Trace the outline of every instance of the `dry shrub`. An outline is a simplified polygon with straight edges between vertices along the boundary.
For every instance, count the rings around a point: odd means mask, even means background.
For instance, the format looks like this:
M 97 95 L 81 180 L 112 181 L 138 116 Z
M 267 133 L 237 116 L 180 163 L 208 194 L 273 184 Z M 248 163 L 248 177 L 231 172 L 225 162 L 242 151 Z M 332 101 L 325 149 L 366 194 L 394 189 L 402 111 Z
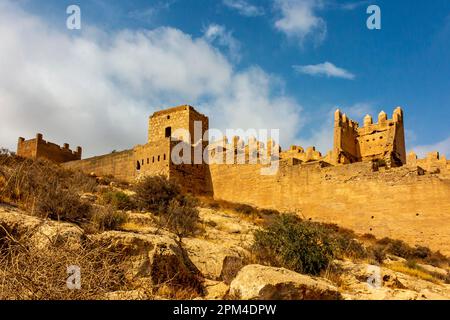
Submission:
M 247 215 L 254 214 L 252 213 L 257 213 L 257 210 L 253 207 L 249 205 L 243 204 L 237 204 L 235 208 L 234 209 L 236 212 L 241 213 Z
M 198 202 L 194 197 L 183 194 L 179 185 L 171 181 L 164 176 L 147 176 L 136 187 L 136 193 L 135 198 L 139 208 L 147 210 L 151 210 L 157 214 L 159 218 L 159 224 L 172 232 L 178 236 L 179 240 L 183 237 L 191 235 L 196 231 L 199 220 L 199 212 L 197 208 Z
M 362 259 L 368 257 L 368 252 L 364 245 L 359 241 L 357 240 L 358 236 L 352 230 L 341 227 L 336 224 L 312 222 L 309 222 L 314 225 L 315 225 L 329 235 L 331 239 L 333 239 L 336 244 L 337 249 L 335 253 L 337 257 L 341 258 L 345 257 L 355 259 Z
M 97 247 L 88 243 L 75 250 L 63 245 L 52 244 L 47 249 L 39 250 L 28 247 L 26 236 L 19 241 L 2 231 L 0 235 L 1 250 L 0 255 L 0 300 L 78 300 L 103 299 L 106 292 L 132 289 L 131 285 L 125 277 L 125 271 L 123 265 L 124 258 L 118 254 L 101 247 Z M 81 289 L 68 289 L 66 281 L 69 275 L 66 269 L 70 266 L 79 266 L 81 271 Z
M 81 222 L 90 217 L 90 204 L 80 200 L 79 194 L 85 192 L 90 192 L 95 191 L 96 187 L 95 179 L 89 177 L 79 172 L 74 172 L 63 169 L 58 165 L 45 160 L 33 160 L 21 158 L 10 154 L 7 155 L 3 154 L 0 157 L 0 170 L 3 183 L 0 184 L 0 198 L 7 202 L 15 203 L 30 212 L 39 216 L 53 219 L 64 220 L 72 222 Z
M 135 197 L 138 207 L 142 210 L 148 210 L 157 213 L 164 211 L 168 207 L 171 200 L 182 196 L 181 189 L 179 185 L 171 181 L 164 176 L 147 176 L 138 183 L 135 188 Z
M 106 204 L 111 205 L 118 210 L 132 210 L 136 208 L 136 204 L 134 202 L 132 198 L 125 193 L 121 191 L 116 191 L 111 190 L 104 192 L 102 195 L 102 203 Z
M 197 225 L 199 221 L 199 212 L 195 205 L 189 197 L 185 197 L 181 201 L 177 199 L 172 199 L 169 203 L 169 205 L 166 210 L 160 213 L 160 224 L 165 227 L 178 236 L 179 240 L 184 237 L 194 234 L 197 229 Z
M 180 257 L 169 255 L 165 256 L 163 254 L 154 256 L 154 262 L 152 266 L 151 277 L 154 288 L 154 293 L 165 296 L 172 299 L 191 299 L 203 295 L 204 293 L 203 279 L 197 269 L 192 265 L 188 263 L 189 259 L 183 259 L 182 265 L 180 267 Z M 181 252 L 185 251 L 180 247 Z
M 85 221 L 91 217 L 91 204 L 80 200 L 79 195 L 72 190 L 64 190 L 59 184 L 55 183 L 55 185 L 43 185 L 39 193 L 37 194 L 35 208 L 35 215 L 44 218 L 49 218 L 55 220 L 61 220 L 75 223 Z
M 97 183 L 95 178 L 92 177 L 87 175 L 80 171 L 68 171 L 69 173 L 68 181 L 67 181 L 66 185 L 80 192 L 90 193 L 94 193 L 98 191 L 98 183 Z
M 278 210 L 272 209 L 263 209 L 259 210 L 259 213 L 264 216 L 278 215 L 281 214 Z
M 368 249 L 369 252 L 372 258 L 379 263 L 382 263 L 386 259 L 386 255 L 389 254 L 413 261 L 420 262 L 438 267 L 445 267 L 449 265 L 450 259 L 442 254 L 438 251 L 434 252 L 429 248 L 422 246 L 418 246 L 412 247 L 400 240 L 397 240 L 386 237 L 378 240 L 372 240 L 373 244 Z
M 106 206 L 104 207 L 96 207 L 92 215 L 91 220 L 93 226 L 93 230 L 101 232 L 111 230 L 116 230 L 122 225 L 128 221 L 128 214 L 125 212 L 116 210 L 113 206 Z

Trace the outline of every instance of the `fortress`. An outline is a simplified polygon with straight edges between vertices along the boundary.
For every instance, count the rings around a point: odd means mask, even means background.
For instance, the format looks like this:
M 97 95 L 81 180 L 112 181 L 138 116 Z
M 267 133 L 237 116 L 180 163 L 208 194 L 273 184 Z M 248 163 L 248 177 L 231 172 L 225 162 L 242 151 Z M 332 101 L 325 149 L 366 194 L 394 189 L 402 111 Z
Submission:
M 337 110 L 334 117 L 334 148 L 324 155 L 311 146 L 305 150 L 299 146 L 291 146 L 289 150 L 283 150 L 272 140 L 261 142 L 251 137 L 246 144 L 240 137 L 233 137 L 230 142 L 225 138 L 210 144 L 207 133 L 209 126 L 208 118 L 190 106 L 184 105 L 156 112 L 149 118 L 148 142 L 128 150 L 81 160 L 81 147 L 74 153 L 67 144 L 62 148 L 42 140 L 42 134 L 31 140 L 19 139 L 18 154 L 26 157 L 50 159 L 69 169 L 79 170 L 98 176 L 111 175 L 123 180 L 134 181 L 144 175 L 164 174 L 181 185 L 188 192 L 213 196 L 214 198 L 283 211 L 296 212 L 306 219 L 337 223 L 361 233 L 371 233 L 378 237 L 389 237 L 401 239 L 413 244 L 425 245 L 450 255 L 450 162 L 436 152 L 428 154 L 425 159 L 418 159 L 414 153 L 407 154 L 405 149 L 404 126 L 404 115 L 401 108 L 396 108 L 390 120 L 385 112 L 380 112 L 376 124 L 369 115 L 365 117 L 362 126 Z M 195 159 L 196 154 L 206 155 L 207 161 L 177 164 L 173 160 L 173 153 Z M 275 174 L 263 175 L 260 171 L 276 163 L 278 169 Z M 236 160 L 231 163 L 223 160 L 229 158 Z
M 38 133 L 35 139 L 27 140 L 27 141 L 21 136 L 18 141 L 17 151 L 17 155 L 22 157 L 34 159 L 42 158 L 58 163 L 62 163 L 77 160 L 81 160 L 82 152 L 82 148 L 78 146 L 76 151 L 69 150 L 69 144 L 65 143 L 63 147 L 60 147 L 59 145 L 43 140 L 43 134 Z

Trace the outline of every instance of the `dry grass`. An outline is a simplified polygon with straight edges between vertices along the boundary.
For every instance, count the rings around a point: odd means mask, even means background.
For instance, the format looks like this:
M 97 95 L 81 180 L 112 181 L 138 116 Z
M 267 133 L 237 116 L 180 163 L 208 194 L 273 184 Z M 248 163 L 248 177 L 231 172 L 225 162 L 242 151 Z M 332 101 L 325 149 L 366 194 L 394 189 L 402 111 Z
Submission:
M 398 272 L 417 278 L 435 283 L 441 283 L 441 281 L 432 275 L 424 271 L 419 268 L 413 268 L 406 265 L 402 263 L 394 263 L 396 264 L 391 264 L 387 266 L 386 267 L 394 271 Z
M 327 268 L 321 272 L 320 276 L 330 281 L 338 288 L 344 290 L 348 289 L 344 280 L 342 276 L 343 272 L 339 267 L 333 264 L 329 264 Z
M 86 192 L 92 192 L 96 190 L 96 184 L 95 179 L 89 177 L 79 172 L 74 172 L 63 169 L 57 165 L 47 161 L 41 160 L 34 161 L 6 154 L 0 154 L 0 197 L 1 201 L 15 204 L 19 206 L 32 214 L 57 220 L 64 220 L 72 222 L 80 222 L 89 218 L 90 212 L 90 204 L 81 200 L 79 194 Z
M 59 244 L 53 244 L 46 249 L 38 250 L 27 246 L 26 237 L 19 240 L 15 239 L 10 235 L 4 232 L 0 240 L 1 245 L 0 258 L 0 300 L 73 300 L 104 299 L 104 293 L 121 290 L 129 290 L 131 285 L 124 276 L 123 259 L 119 254 L 111 252 L 102 247 L 97 247 L 87 243 L 76 249 L 71 249 L 67 246 Z M 81 270 L 81 290 L 69 289 L 66 282 L 68 277 L 67 268 L 70 266 L 79 266 Z
M 127 222 L 128 218 L 128 214 L 125 212 L 117 210 L 111 206 L 106 206 L 104 207 L 97 207 L 94 212 L 91 218 L 91 222 L 94 230 L 101 232 L 111 230 L 116 230 L 120 228 L 123 224 Z
M 275 216 L 280 213 L 279 211 L 266 209 L 259 209 L 253 206 L 245 204 L 231 202 L 223 200 L 217 200 L 210 197 L 204 196 L 199 196 L 198 198 L 201 207 L 215 210 L 219 210 L 227 214 L 233 215 L 239 217 L 239 219 L 252 223 L 256 225 L 261 226 L 266 224 L 266 220 L 270 217 Z
M 140 232 L 145 231 L 147 227 L 144 226 L 140 224 L 133 222 L 126 222 L 120 226 L 120 230 L 132 232 Z

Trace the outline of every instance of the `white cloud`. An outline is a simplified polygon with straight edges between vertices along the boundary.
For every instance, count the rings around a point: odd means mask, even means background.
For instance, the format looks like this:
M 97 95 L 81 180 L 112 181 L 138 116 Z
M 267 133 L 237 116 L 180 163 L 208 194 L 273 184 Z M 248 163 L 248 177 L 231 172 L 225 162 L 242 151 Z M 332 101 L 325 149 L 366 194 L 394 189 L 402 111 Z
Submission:
M 293 67 L 297 72 L 306 74 L 314 76 L 325 76 L 330 78 L 333 77 L 347 79 L 351 80 L 355 78 L 355 75 L 348 71 L 342 68 L 340 68 L 329 62 L 319 64 L 315 65 L 306 65 L 302 66 L 298 65 L 294 65 Z
M 29 138 L 42 131 L 45 138 L 60 144 L 66 142 L 84 147 L 86 157 L 131 147 L 138 143 L 146 143 L 147 116 L 158 109 L 185 103 L 197 106 L 210 117 L 211 124 L 223 128 L 251 127 L 278 128 L 282 130 L 282 144 L 288 144 L 297 133 L 301 125 L 301 107 L 292 99 L 284 94 L 279 79 L 257 67 L 237 72 L 234 65 L 210 43 L 202 37 L 195 38 L 174 28 L 164 27 L 151 30 L 122 30 L 108 33 L 89 28 L 88 24 L 83 24 L 82 32 L 74 34 L 64 29 L 48 25 L 48 21 L 22 11 L 15 2 L 1 2 L 0 7 L 0 74 L 8 76 L 0 77 L 0 145 L 14 150 L 18 136 Z
M 220 25 L 215 24 L 211 24 L 204 29 L 204 38 L 209 42 L 227 48 L 230 58 L 235 61 L 240 61 L 241 56 L 240 53 L 241 45 L 239 41 L 233 37 L 232 31 L 227 31 L 225 27 Z
M 360 123 L 367 114 L 372 115 L 372 117 L 376 117 L 378 115 L 373 113 L 375 112 L 373 105 L 370 103 L 364 102 L 360 102 L 362 103 L 357 103 L 342 110 L 344 112 L 348 115 L 351 119 Z
M 420 158 L 421 158 L 425 157 L 428 152 L 432 152 L 436 151 L 440 152 L 441 155 L 446 155 L 448 160 L 449 158 L 450 160 L 450 135 L 449 137 L 443 140 L 433 144 L 425 145 L 421 145 L 413 147 L 410 151 L 414 151 L 418 156 Z
M 327 31 L 326 21 L 317 15 L 317 10 L 323 8 L 323 0 L 275 0 L 275 8 L 280 12 L 281 16 L 275 23 L 275 28 L 280 31 L 286 34 L 290 39 L 295 39 L 301 46 L 308 37 L 309 37 L 320 43 L 325 39 Z
M 152 5 L 145 8 L 141 8 L 139 9 L 133 10 L 128 13 L 128 17 L 134 19 L 142 21 L 149 22 L 154 19 L 157 15 L 161 13 L 161 11 L 167 10 L 174 4 L 175 0 L 167 0 L 165 1 L 160 1 Z
M 235 10 L 240 14 L 244 16 L 251 17 L 264 15 L 264 10 L 262 7 L 256 6 L 244 0 L 223 0 L 223 4 L 228 7 Z
M 363 1 L 349 2 L 343 3 L 338 5 L 338 7 L 344 10 L 350 11 L 358 8 L 365 5 L 369 5 L 370 1 L 365 0 Z

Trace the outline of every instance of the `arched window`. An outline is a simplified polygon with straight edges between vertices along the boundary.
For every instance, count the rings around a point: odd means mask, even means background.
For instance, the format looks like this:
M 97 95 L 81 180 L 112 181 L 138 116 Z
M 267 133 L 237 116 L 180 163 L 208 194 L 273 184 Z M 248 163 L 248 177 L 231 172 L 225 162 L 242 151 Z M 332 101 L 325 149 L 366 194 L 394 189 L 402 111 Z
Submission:
M 136 170 L 138 170 L 139 171 L 141 167 L 140 161 L 138 159 L 136 166 Z

